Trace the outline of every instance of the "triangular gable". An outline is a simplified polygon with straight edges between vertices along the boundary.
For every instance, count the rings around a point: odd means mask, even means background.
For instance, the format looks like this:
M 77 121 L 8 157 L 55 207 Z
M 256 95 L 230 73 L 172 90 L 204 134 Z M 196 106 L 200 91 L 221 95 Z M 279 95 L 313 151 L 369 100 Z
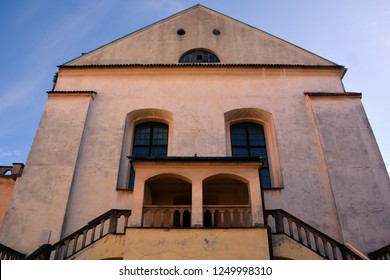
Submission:
M 332 66 L 337 65 L 332 62 L 294 45 L 260 30 L 205 7 L 201 5 L 197 5 L 130 34 L 83 55 L 65 64 L 66 66 L 87 65 L 139 64 L 177 64 L 182 54 L 192 49 L 200 49 L 209 50 L 217 55 L 221 64 L 255 64 L 300 65 L 309 65 Z M 185 35 L 181 34 L 184 29 Z

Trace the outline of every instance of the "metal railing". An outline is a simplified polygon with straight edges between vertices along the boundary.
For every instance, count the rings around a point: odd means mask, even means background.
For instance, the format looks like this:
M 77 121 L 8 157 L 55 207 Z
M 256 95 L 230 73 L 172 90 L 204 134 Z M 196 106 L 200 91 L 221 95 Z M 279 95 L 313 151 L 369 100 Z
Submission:
M 285 234 L 296 241 L 315 252 L 321 256 L 327 259 L 340 260 L 338 259 L 347 260 L 355 260 L 362 259 L 361 257 L 343 244 L 342 244 L 302 221 L 296 217 L 281 209 L 276 209 L 274 210 L 266 210 L 265 212 L 267 225 L 271 228 L 271 233 L 276 234 Z

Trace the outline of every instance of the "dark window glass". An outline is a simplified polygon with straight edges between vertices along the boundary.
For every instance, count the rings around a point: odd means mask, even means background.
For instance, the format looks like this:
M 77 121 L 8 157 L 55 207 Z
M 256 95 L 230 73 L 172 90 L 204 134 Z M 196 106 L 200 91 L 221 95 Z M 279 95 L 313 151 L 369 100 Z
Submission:
M 148 122 L 137 125 L 134 130 L 133 147 L 132 152 L 132 156 L 157 157 L 163 157 L 167 156 L 168 136 L 168 125 L 163 123 L 153 122 Z M 130 191 L 134 189 L 135 172 L 131 165 L 130 167 L 129 186 Z
M 132 166 L 130 166 L 130 170 L 129 183 L 129 189 L 132 190 L 134 189 L 135 178 L 135 174 L 134 170 Z
M 271 188 L 271 183 L 268 162 L 265 139 L 264 130 L 262 125 L 248 122 L 233 124 L 230 129 L 231 136 L 232 156 L 235 157 L 246 157 L 250 156 L 255 157 L 257 156 L 262 157 L 263 161 L 262 163 L 262 167 L 259 174 L 261 181 L 261 188 Z
M 269 169 L 263 167 L 260 171 L 261 184 L 262 188 L 271 188 L 271 182 L 270 178 Z
M 165 123 L 151 122 L 147 123 L 143 123 L 135 127 L 133 147 L 132 156 L 167 156 L 168 132 L 168 127 Z
M 192 50 L 183 54 L 179 61 L 179 63 L 216 63 L 220 62 L 217 56 L 214 54 L 208 51 L 202 50 Z
M 244 148 L 234 148 L 233 146 L 232 151 L 232 153 L 234 157 L 248 157 L 249 155 L 248 149 Z

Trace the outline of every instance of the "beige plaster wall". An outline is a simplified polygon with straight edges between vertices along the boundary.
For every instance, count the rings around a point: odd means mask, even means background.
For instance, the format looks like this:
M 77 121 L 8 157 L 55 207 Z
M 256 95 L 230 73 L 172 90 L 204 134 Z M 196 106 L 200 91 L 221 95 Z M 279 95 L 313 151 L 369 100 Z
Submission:
M 350 243 L 365 253 L 371 252 L 386 245 L 390 242 L 390 225 L 389 221 L 390 213 L 389 203 L 390 199 L 390 181 L 369 123 L 359 98 L 339 98 L 315 97 L 310 100 L 313 110 L 321 144 L 324 151 L 324 157 L 327 167 L 327 171 L 332 189 L 345 242 Z
M 222 260 L 235 259 L 269 259 L 269 253 L 267 232 L 266 228 L 235 229 L 173 229 L 169 230 L 159 229 L 144 229 L 130 228 L 126 230 L 126 241 L 124 259 L 143 260 L 163 259 L 202 260 L 214 260 L 218 259 Z
M 222 63 L 296 64 L 301 65 L 334 65 L 334 63 L 262 31 L 205 8 L 198 7 L 183 12 L 133 33 L 84 55 L 77 59 L 66 64 L 69 65 L 108 64 L 118 64 L 147 63 L 151 64 L 160 63 L 177 63 L 182 54 L 191 49 L 200 48 L 214 51 Z M 218 37 L 212 33 L 213 29 L 218 29 L 221 33 Z M 186 34 L 181 36 L 176 33 L 180 29 L 184 29 Z
M 114 235 L 110 234 L 99 240 L 92 245 L 88 247 L 71 258 L 73 260 L 93 260 L 114 259 L 123 259 L 124 254 L 124 250 L 126 239 L 126 235 Z
M 125 131 L 126 114 L 135 110 L 150 108 L 161 109 L 172 113 L 172 121 L 170 126 L 169 155 L 180 156 L 227 156 L 230 150 L 225 140 L 229 132 L 225 130 L 224 113 L 239 108 L 258 108 L 272 113 L 275 129 L 275 141 L 279 150 L 279 155 L 282 177 L 282 191 L 265 191 L 265 208 L 282 208 L 336 238 L 340 238 L 337 218 L 330 193 L 323 181 L 325 176 L 318 167 L 321 163 L 320 148 L 308 114 L 303 93 L 307 91 L 321 91 L 338 92 L 342 91 L 338 70 L 273 69 L 235 68 L 227 69 L 189 68 L 185 70 L 178 68 L 114 68 L 105 69 L 61 70 L 57 84 L 57 90 L 84 89 L 92 89 L 98 92 L 91 108 L 85 131 L 85 143 L 80 151 L 79 172 L 75 175 L 73 193 L 68 213 L 69 223 L 65 231 L 69 233 L 82 226 L 88 221 L 112 208 L 123 208 L 132 207 L 131 193 L 114 190 L 117 184 L 119 164 Z
M 323 260 L 325 259 L 311 250 L 300 244 L 294 240 L 285 235 L 272 235 L 273 259 L 280 259 L 303 260 Z
M 116 190 L 120 176 L 120 159 L 125 157 L 123 145 L 131 145 L 131 141 L 124 143 L 127 117 L 130 112 L 147 108 L 161 109 L 170 114 L 169 156 L 228 156 L 231 150 L 226 141 L 228 133 L 225 124 L 225 113 L 238 108 L 257 108 L 271 113 L 275 132 L 274 140 L 278 151 L 281 177 L 280 186 L 284 189 L 264 191 L 266 209 L 282 208 L 334 238 L 344 242 L 341 232 L 337 204 L 333 196 L 334 188 L 330 183 L 323 148 L 315 117 L 316 113 L 305 97 L 304 92 L 342 92 L 343 88 L 340 79 L 340 70 L 245 68 L 187 68 L 185 72 L 180 68 L 121 68 L 60 70 L 56 90 L 94 90 L 98 94 L 89 107 L 87 120 L 84 114 L 72 114 L 73 121 L 81 123 L 77 127 L 81 131 L 70 135 L 80 135 L 82 129 L 81 124 L 85 123 L 82 141 L 69 147 L 78 156 L 76 173 L 73 165 L 61 179 L 50 174 L 65 172 L 63 167 L 55 173 L 30 175 L 29 181 L 38 185 L 43 176 L 47 186 L 58 182 L 66 194 L 72 184 L 64 230 L 64 234 L 68 234 L 83 226 L 88 221 L 113 208 L 122 209 L 134 208 L 132 192 Z M 44 156 L 37 149 L 33 148 L 30 157 L 35 160 L 30 163 L 51 159 L 51 152 Z M 347 237 L 350 244 L 359 243 L 361 233 L 354 232 Z M 37 233 L 47 227 L 39 222 L 35 224 Z M 376 161 L 380 156 L 378 152 L 370 154 L 370 161 Z M 39 128 L 38 135 L 47 135 L 43 125 Z M 42 123 L 54 124 L 52 120 L 43 118 Z M 59 139 L 67 139 L 68 135 L 58 135 Z M 386 222 L 382 215 L 376 222 Z M 56 151 L 53 145 L 59 143 L 51 140 L 53 149 L 46 149 Z M 45 111 L 44 116 L 51 112 L 49 106 Z M 366 138 L 372 142 L 371 136 L 367 134 Z M 35 195 L 35 199 L 39 200 L 41 196 Z
M 0 234 L 0 242 L 16 250 L 26 253 L 30 253 L 39 247 L 41 242 L 48 243 L 53 243 L 59 240 L 64 220 L 70 189 L 75 171 L 78 154 L 82 140 L 83 131 L 91 98 L 89 94 L 86 96 L 53 96 L 48 99 L 22 176 L 16 182 L 15 189 L 6 214 Z M 49 231 L 50 235 L 45 234 L 44 240 L 42 236 L 43 231 Z
M 73 259 L 84 260 L 94 260 L 111 258 L 113 259 L 136 260 L 262 260 L 270 259 L 269 252 L 267 229 L 263 228 L 231 229 L 164 229 L 142 228 L 126 228 L 126 235 L 108 235 L 83 251 L 77 254 Z

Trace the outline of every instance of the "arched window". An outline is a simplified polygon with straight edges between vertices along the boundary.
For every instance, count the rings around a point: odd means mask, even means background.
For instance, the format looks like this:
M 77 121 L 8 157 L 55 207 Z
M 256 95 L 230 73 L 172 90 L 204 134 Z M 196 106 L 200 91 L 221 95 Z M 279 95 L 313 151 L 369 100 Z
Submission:
M 125 123 L 122 146 L 121 149 L 121 156 L 119 166 L 118 179 L 116 189 L 119 190 L 131 190 L 132 181 L 134 179 L 129 171 L 132 169 L 128 156 L 141 156 L 141 150 L 148 151 L 146 156 L 149 156 L 149 150 L 153 150 L 153 152 L 160 147 L 159 156 L 167 156 L 170 152 L 169 142 L 168 139 L 172 136 L 168 135 L 172 132 L 168 129 L 172 123 L 172 113 L 165 110 L 154 108 L 146 108 L 129 112 L 126 116 Z M 141 144 L 142 141 L 137 140 L 135 144 L 135 135 L 140 133 L 136 131 L 136 126 L 142 128 L 142 125 L 147 126 L 148 123 L 157 123 L 165 128 L 167 132 L 165 136 L 165 144 L 162 144 L 162 138 L 157 145 L 156 140 L 151 142 L 154 149 L 145 148 L 151 146 L 148 144 Z M 164 155 L 161 154 L 161 150 L 164 150 Z M 153 132 L 153 138 L 157 135 Z M 152 157 L 155 154 L 151 153 Z
M 269 170 L 267 152 L 266 144 L 265 139 L 264 130 L 262 125 L 256 123 L 246 122 L 234 124 L 230 127 L 232 157 L 253 157 L 258 156 L 263 158 L 263 162 L 262 167 L 260 171 L 261 187 L 264 188 L 271 188 L 270 174 Z
M 132 156 L 153 157 L 166 157 L 168 149 L 168 125 L 163 123 L 157 122 L 146 122 L 135 126 L 134 132 L 133 143 Z M 135 178 L 135 172 L 131 165 L 130 169 L 128 189 L 133 190 L 134 186 Z
M 158 122 L 145 122 L 147 123 L 142 123 L 136 126 L 134 132 L 132 156 L 162 157 L 167 156 L 168 144 L 168 125 Z
M 194 50 L 190 50 L 183 54 L 179 60 L 179 63 L 216 63 L 220 62 L 219 58 L 214 54 L 209 51 L 205 50 L 196 49 Z

